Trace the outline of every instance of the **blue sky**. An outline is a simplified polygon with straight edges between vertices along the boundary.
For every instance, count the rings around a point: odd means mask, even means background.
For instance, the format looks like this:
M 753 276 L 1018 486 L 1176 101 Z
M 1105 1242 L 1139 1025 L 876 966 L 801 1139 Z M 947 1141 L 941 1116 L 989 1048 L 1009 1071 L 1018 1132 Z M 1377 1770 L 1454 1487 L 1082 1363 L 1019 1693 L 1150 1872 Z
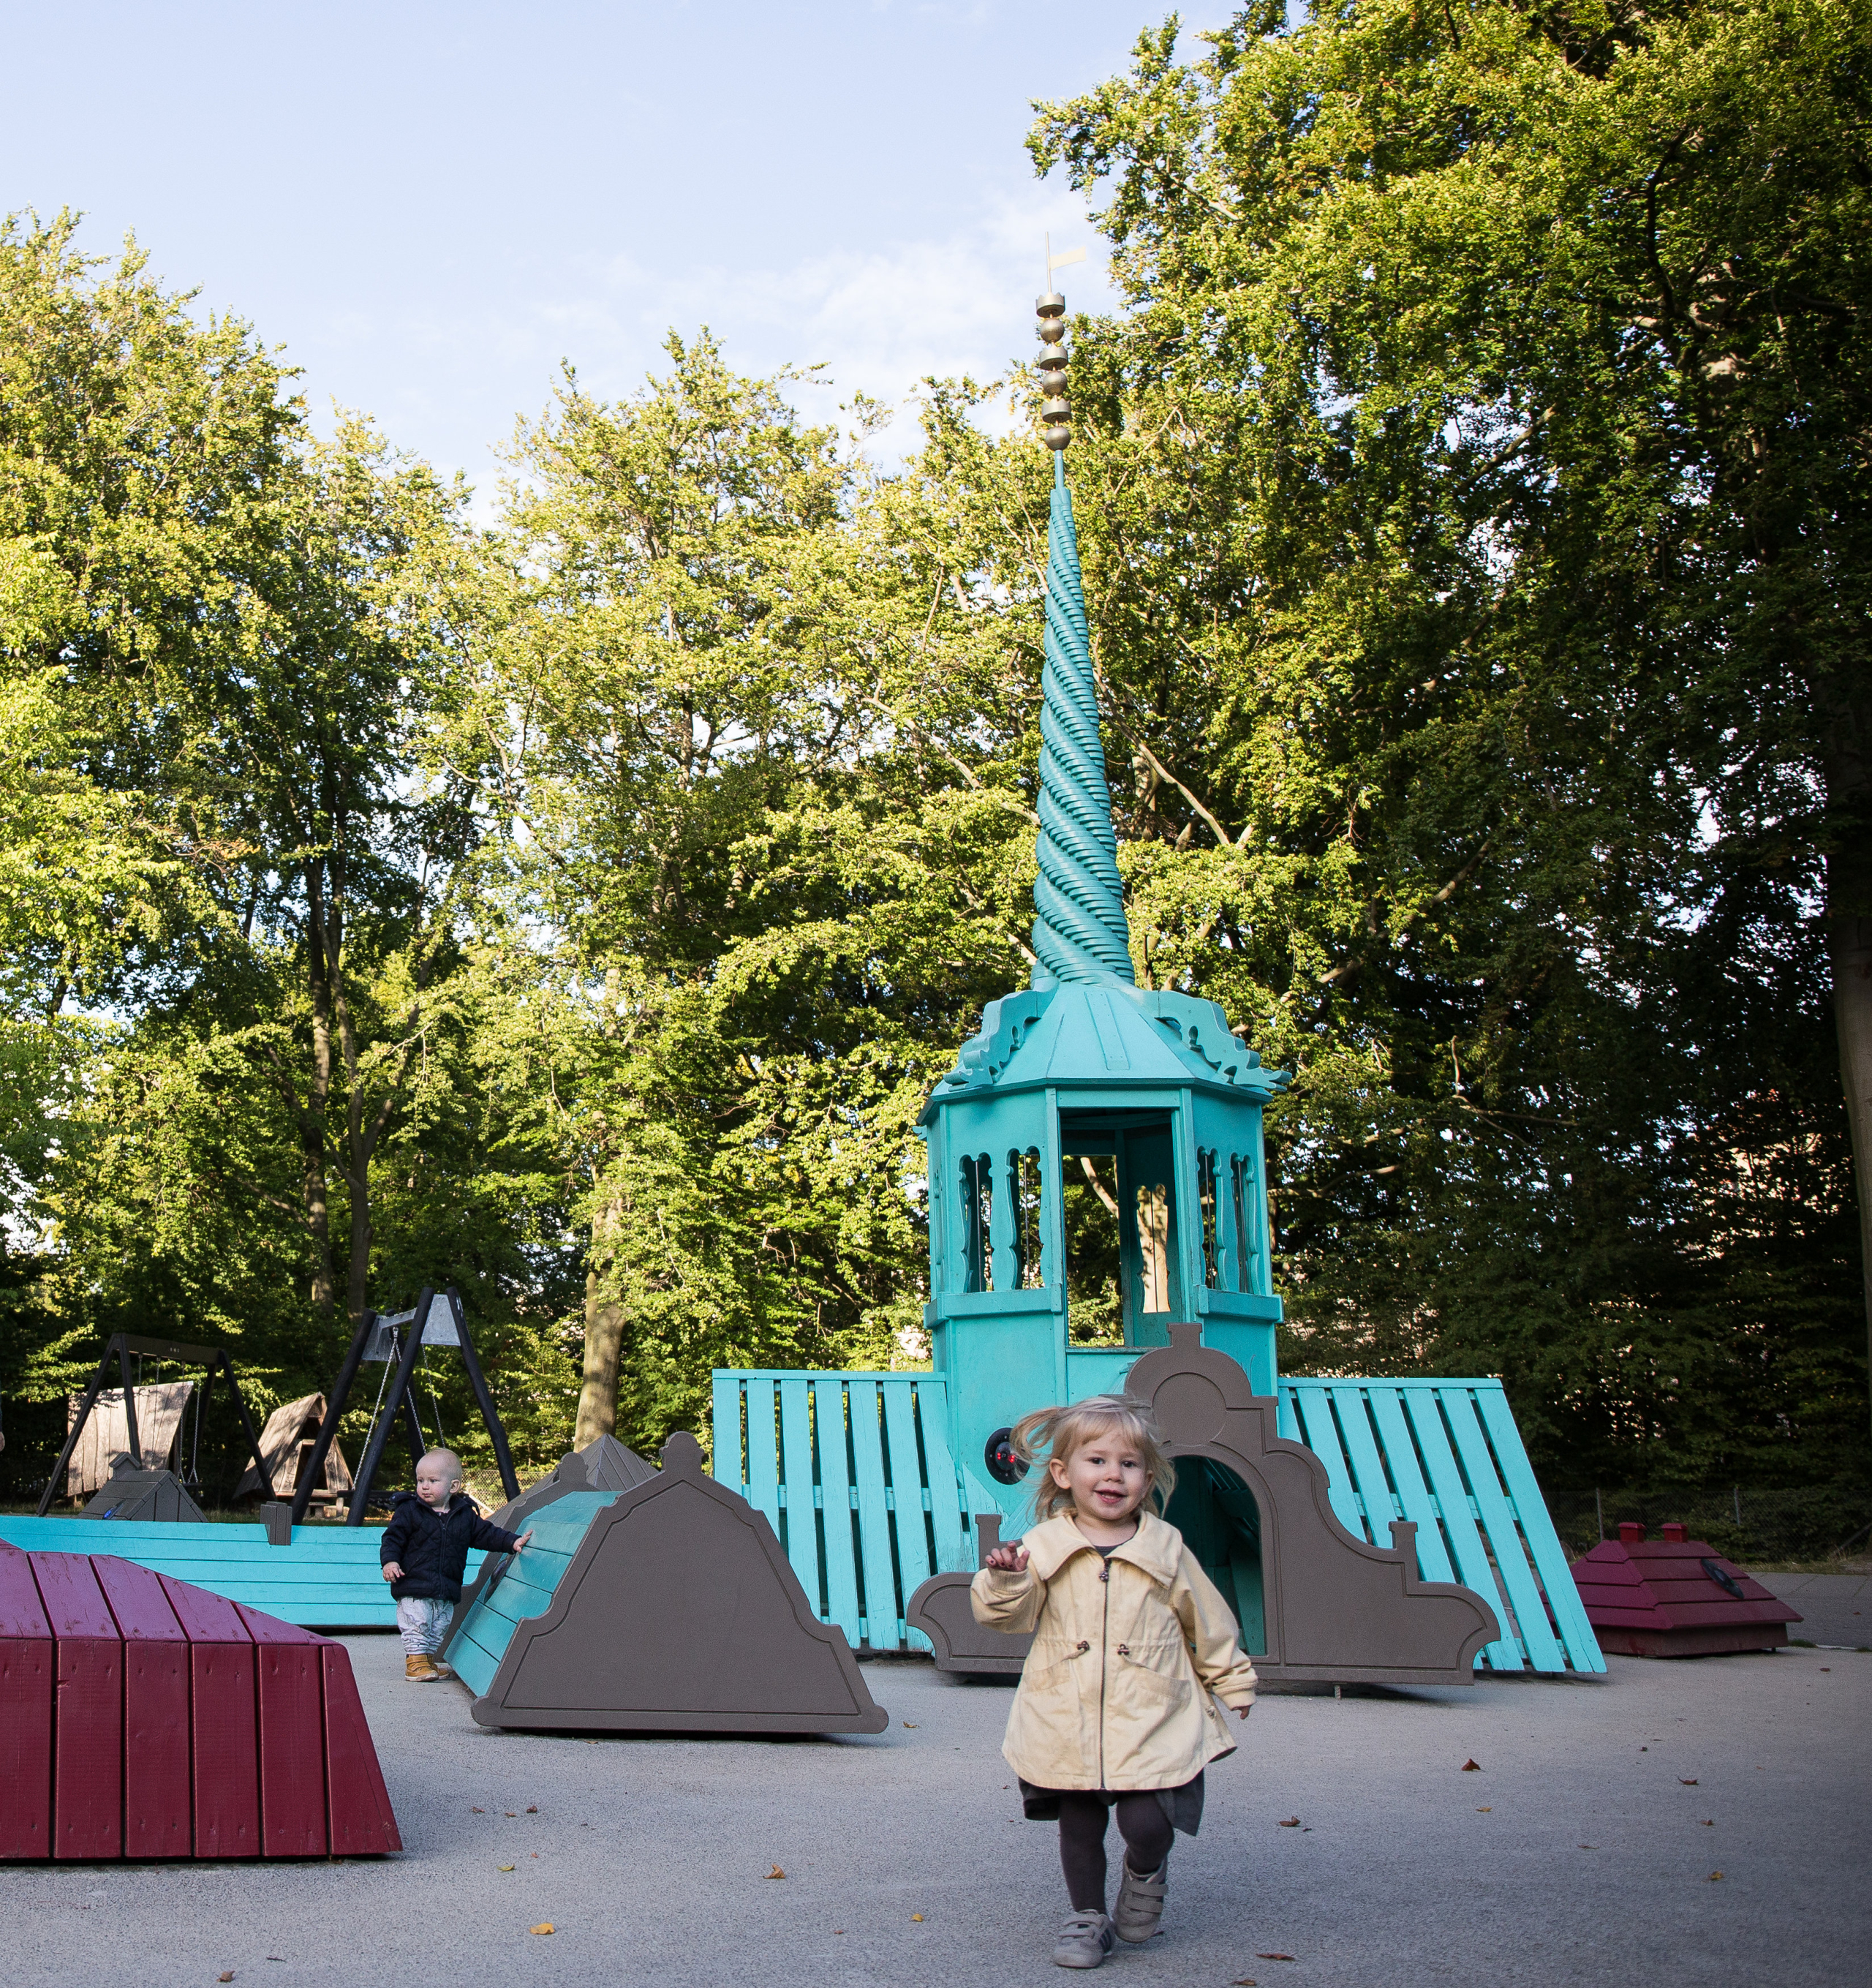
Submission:
M 1032 99 L 1068 96 L 1122 69 L 1138 31 L 1168 11 L 1146 0 L 1078 0 L 1077 5 L 820 4 L 438 5 L 420 0 L 316 5 L 0 3 L 9 100 L 0 129 L 0 208 L 83 210 L 86 246 L 110 251 L 133 228 L 166 284 L 201 290 L 201 308 L 238 313 L 305 370 L 301 387 L 321 420 L 334 401 L 374 414 L 394 440 L 491 489 L 491 448 L 547 403 L 562 357 L 606 396 L 627 394 L 657 363 L 664 329 L 711 325 L 742 370 L 826 361 L 835 388 L 798 397 L 817 417 L 857 388 L 899 405 L 924 373 L 992 374 L 1029 347 L 1043 231 L 1090 259 L 1059 278 L 1075 309 L 1106 300 L 1100 244 L 1060 179 L 1037 182 L 1022 147 Z M 1228 10 L 1186 7 L 1185 35 Z M 914 441 L 902 421 L 885 448 Z

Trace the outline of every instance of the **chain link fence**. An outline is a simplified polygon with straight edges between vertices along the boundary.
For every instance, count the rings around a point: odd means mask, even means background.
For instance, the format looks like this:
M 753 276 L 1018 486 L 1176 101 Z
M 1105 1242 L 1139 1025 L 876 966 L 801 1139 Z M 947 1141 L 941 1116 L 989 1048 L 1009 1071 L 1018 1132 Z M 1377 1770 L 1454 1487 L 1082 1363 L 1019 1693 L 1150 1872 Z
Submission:
M 1787 1564 L 1837 1563 L 1872 1557 L 1872 1491 L 1863 1486 L 1833 1485 L 1796 1489 L 1759 1489 L 1734 1485 L 1644 1495 L 1602 1489 L 1589 1506 L 1553 1515 L 1562 1540 L 1575 1557 L 1603 1539 L 1616 1540 L 1620 1521 L 1641 1522 L 1653 1538 L 1665 1521 L 1681 1521 L 1690 1533 L 1737 1564 L 1763 1567 Z

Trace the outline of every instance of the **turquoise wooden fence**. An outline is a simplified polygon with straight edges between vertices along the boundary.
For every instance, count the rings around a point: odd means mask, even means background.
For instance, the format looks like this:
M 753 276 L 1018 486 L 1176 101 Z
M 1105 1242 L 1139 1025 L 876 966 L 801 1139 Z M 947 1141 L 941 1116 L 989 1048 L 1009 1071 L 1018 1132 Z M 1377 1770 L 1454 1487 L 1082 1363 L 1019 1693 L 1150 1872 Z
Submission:
M 0 1516 L 0 1538 L 22 1550 L 110 1554 L 197 1586 L 299 1626 L 329 1629 L 394 1628 L 396 1604 L 380 1573 L 380 1527 L 351 1529 L 327 1524 L 296 1526 L 290 1547 L 272 1547 L 262 1524 L 148 1522 Z M 470 1554 L 468 1578 L 472 1579 L 484 1556 Z
M 459 1618 L 453 1628 L 445 1660 L 479 1697 L 486 1695 L 519 1621 L 544 1613 L 596 1514 L 616 1500 L 613 1492 L 572 1493 L 540 1509 L 526 1523 L 534 1534 L 524 1552 L 509 1557 L 504 1573 Z
M 854 1647 L 895 1652 L 929 1647 L 903 1620 L 905 1601 L 928 1573 L 969 1568 L 975 1560 L 965 1487 L 944 1439 L 944 1383 L 928 1374 L 718 1370 L 714 1377 L 714 1470 L 718 1481 L 735 1485 L 769 1519 L 821 1620 L 838 1625 Z M 1460 1582 L 1492 1601 L 1507 1633 L 1477 1660 L 1496 1671 L 1602 1672 L 1605 1667 L 1498 1380 L 1297 1380 L 1279 1383 L 1281 1433 L 1311 1447 L 1326 1466 L 1335 1513 L 1353 1535 L 1388 1547 L 1391 1519 L 1414 1520 L 1422 1577 Z

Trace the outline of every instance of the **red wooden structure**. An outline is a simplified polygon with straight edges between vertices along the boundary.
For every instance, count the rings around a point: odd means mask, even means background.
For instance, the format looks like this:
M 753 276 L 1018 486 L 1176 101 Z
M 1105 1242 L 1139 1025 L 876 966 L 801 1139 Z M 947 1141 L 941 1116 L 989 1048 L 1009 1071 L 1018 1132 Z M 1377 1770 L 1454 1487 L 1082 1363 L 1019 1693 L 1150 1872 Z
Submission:
M 400 1850 L 400 1840 L 343 1645 L 112 1556 L 20 1552 L 0 1542 L 0 1859 L 364 1855 Z
M 1653 1658 L 1770 1649 L 1787 1643 L 1786 1625 L 1803 1618 L 1705 1542 L 1689 1540 L 1681 1523 L 1666 1523 L 1661 1540 L 1647 1540 L 1642 1525 L 1627 1521 L 1619 1526 L 1620 1539 L 1596 1546 L 1570 1569 L 1603 1651 Z

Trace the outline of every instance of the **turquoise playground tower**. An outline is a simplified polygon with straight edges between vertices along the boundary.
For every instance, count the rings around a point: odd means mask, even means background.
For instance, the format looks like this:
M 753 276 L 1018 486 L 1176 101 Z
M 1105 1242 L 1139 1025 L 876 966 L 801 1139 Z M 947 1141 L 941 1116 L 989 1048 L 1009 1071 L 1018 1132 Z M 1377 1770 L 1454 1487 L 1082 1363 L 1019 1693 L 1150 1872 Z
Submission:
M 1394 1520 L 1413 1522 L 1422 1579 L 1464 1584 L 1490 1601 L 1503 1631 L 1476 1661 L 1495 1670 L 1600 1671 L 1604 1667 L 1498 1379 L 1292 1378 L 1277 1373 L 1262 1112 L 1283 1086 L 1210 1000 L 1136 985 L 1117 859 L 1070 495 L 1065 478 L 1064 299 L 1050 292 L 1039 301 L 1044 438 L 1055 452 L 1046 573 L 1034 969 L 1028 986 L 994 1000 L 920 1117 L 928 1151 L 931 1369 L 883 1372 L 718 1369 L 714 1377 L 713 1472 L 765 1513 L 819 1613 L 860 1648 L 928 1648 L 905 1608 L 924 1581 L 975 1565 L 975 1520 L 1019 1521 L 1028 1495 L 1002 1445 L 1010 1426 L 1032 1408 L 1120 1389 L 1137 1359 L 1171 1342 L 1171 1324 L 1199 1326 L 1201 1347 L 1235 1361 L 1259 1399 L 1276 1404 L 1279 1437 L 1305 1444 L 1326 1469 L 1332 1514 L 1353 1540 L 1387 1548 Z M 1116 1211 L 1117 1304 L 1098 1306 L 1100 1344 L 1073 1337 L 1064 1191 L 1091 1163 Z

